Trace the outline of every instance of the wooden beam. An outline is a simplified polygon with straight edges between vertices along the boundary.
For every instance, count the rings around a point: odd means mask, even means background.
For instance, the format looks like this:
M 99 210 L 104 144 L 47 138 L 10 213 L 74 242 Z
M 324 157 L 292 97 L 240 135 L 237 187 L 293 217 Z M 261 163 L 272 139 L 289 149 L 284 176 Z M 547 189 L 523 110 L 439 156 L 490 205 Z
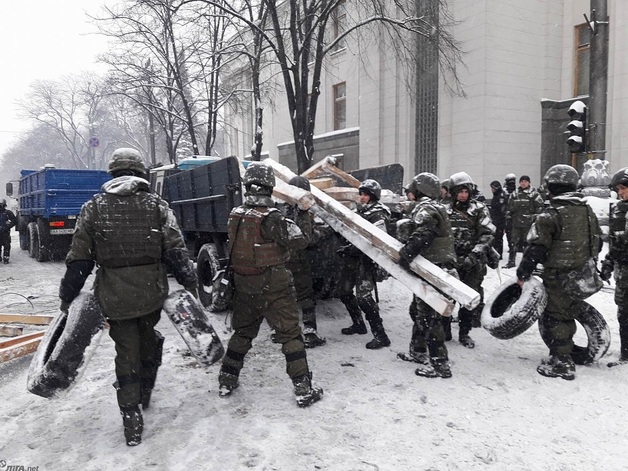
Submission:
M 0 349 L 10 347 L 19 343 L 36 338 L 39 338 L 45 334 L 44 330 L 39 332 L 25 334 L 6 340 L 0 341 Z
M 22 324 L 43 325 L 47 325 L 51 323 L 55 316 L 30 315 L 10 314 L 4 313 L 0 313 L 0 323 L 9 323 L 7 324 L 16 323 Z
M 5 347 L 0 346 L 0 363 L 29 354 L 37 350 L 37 349 L 45 332 L 37 332 L 39 333 L 25 335 L 15 338 L 22 338 L 22 341 Z
M 359 194 L 356 188 L 341 187 L 337 187 L 328 188 L 323 190 L 324 192 L 335 200 L 340 201 L 346 201 L 359 202 Z
M 331 163 L 335 163 L 335 159 L 331 156 L 327 156 L 320 161 L 309 168 L 300 175 L 302 176 L 311 179 L 325 174 L 326 172 L 323 166 L 328 160 Z
M 15 326 L 0 325 L 0 336 L 9 337 L 13 337 L 24 334 L 23 333 L 23 327 Z
M 328 196 L 316 188 L 312 188 L 312 195 L 316 201 L 315 205 L 308 206 L 314 214 L 318 216 L 387 271 L 411 291 L 443 315 L 450 315 L 454 307 L 454 303 L 441 292 L 422 279 L 400 267 L 397 262 L 399 258 L 398 249 L 389 246 L 393 241 L 400 249 L 402 244 Z M 440 271 L 445 281 L 439 283 L 445 285 L 460 299 L 464 299 L 468 303 L 479 304 L 479 294 L 436 266 L 424 259 L 425 263 Z M 299 204 L 301 200 L 311 205 L 307 192 L 301 189 L 289 185 L 283 192 L 287 201 L 293 204 Z M 275 169 L 275 175 L 282 180 L 289 180 L 294 174 L 287 168 L 267 158 L 266 162 Z M 464 292 L 460 293 L 453 287 L 447 284 L 448 279 L 452 279 L 462 285 Z M 411 266 L 417 264 L 415 259 Z M 303 205 L 302 209 L 309 209 Z
M 322 169 L 333 175 L 337 177 L 341 180 L 345 182 L 354 188 L 359 188 L 361 182 L 357 179 L 351 175 L 338 168 L 333 160 L 327 159 L 323 159 Z
M 310 184 L 322 190 L 333 187 L 336 183 L 332 177 L 324 177 L 320 178 L 316 178 L 310 179 Z

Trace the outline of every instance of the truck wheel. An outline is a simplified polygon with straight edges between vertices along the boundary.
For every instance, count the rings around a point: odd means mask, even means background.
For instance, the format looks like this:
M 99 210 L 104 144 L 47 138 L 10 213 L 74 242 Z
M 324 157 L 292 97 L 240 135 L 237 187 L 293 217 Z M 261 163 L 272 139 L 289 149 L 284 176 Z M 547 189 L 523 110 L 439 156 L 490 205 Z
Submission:
M 37 219 L 37 229 L 39 245 L 38 252 L 38 256 L 35 257 L 38 262 L 47 262 L 50 258 L 50 249 L 51 239 L 47 225 L 42 219 Z
M 577 314 L 575 320 L 580 323 L 587 336 L 587 346 L 578 346 L 575 343 L 571 353 L 572 360 L 579 365 L 588 365 L 597 361 L 603 357 L 609 349 L 611 340 L 611 332 L 603 316 L 592 306 L 583 300 L 579 300 L 574 303 L 573 308 Z M 546 339 L 542 320 L 540 319 L 538 325 L 541 337 L 547 346 L 549 347 L 548 339 Z
M 217 272 L 221 269 L 216 245 L 207 243 L 203 245 L 199 251 L 197 258 L 197 273 L 199 285 L 198 290 L 201 304 L 211 310 L 214 310 L 213 301 L 213 281 Z
M 29 244 L 28 252 L 30 257 L 37 259 L 39 256 L 39 237 L 37 225 L 34 221 L 28 224 Z
M 24 230 L 19 231 L 19 245 L 21 250 L 29 250 L 30 244 L 30 236 L 29 234 L 28 229 Z

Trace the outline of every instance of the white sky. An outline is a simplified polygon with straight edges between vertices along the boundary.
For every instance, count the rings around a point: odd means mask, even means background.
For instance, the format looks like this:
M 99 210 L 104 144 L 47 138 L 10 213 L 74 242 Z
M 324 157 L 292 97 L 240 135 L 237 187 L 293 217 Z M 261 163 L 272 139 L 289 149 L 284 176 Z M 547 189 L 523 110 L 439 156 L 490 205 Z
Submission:
M 55 79 L 63 75 L 77 73 L 83 71 L 96 70 L 95 55 L 105 50 L 106 38 L 92 33 L 97 29 L 89 21 L 85 12 L 98 13 L 104 0 L 65 0 L 61 3 L 48 0 L 31 0 L 22 2 L 11 2 L 9 6 L 4 8 L 0 17 L 0 63 L 3 70 L 0 76 L 0 156 L 19 135 L 20 131 L 30 128 L 30 123 L 18 118 L 15 103 L 27 93 L 31 83 L 38 79 Z

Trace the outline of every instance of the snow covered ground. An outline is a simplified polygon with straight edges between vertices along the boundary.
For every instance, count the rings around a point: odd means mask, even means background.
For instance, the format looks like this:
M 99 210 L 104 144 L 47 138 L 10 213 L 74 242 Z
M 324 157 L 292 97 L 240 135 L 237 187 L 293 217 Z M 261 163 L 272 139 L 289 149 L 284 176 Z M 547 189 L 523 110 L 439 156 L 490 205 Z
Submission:
M 164 357 L 150 409 L 145 412 L 145 430 L 141 446 L 126 447 L 113 387 L 113 343 L 106 334 L 79 383 L 63 398 L 50 401 L 26 392 L 26 375 L 32 355 L 0 366 L 0 471 L 12 465 L 39 471 L 66 470 L 352 470 L 568 470 L 579 469 L 612 470 L 626 469 L 628 409 L 628 366 L 608 369 L 605 362 L 618 356 L 619 342 L 612 288 L 606 287 L 588 301 L 605 315 L 613 334 L 609 354 L 594 366 L 578 367 L 576 381 L 544 378 L 534 370 L 547 351 L 536 325 L 512 340 L 499 341 L 481 328 L 470 333 L 478 345 L 471 351 L 452 340 L 448 345 L 453 374 L 452 379 L 428 379 L 415 376 L 413 364 L 398 360 L 395 353 L 407 350 L 411 325 L 407 311 L 411 295 L 407 289 L 391 278 L 379 286 L 381 312 L 392 346 L 375 352 L 363 348 L 370 336 L 342 336 L 339 330 L 350 322 L 339 300 L 322 301 L 318 306 L 319 332 L 329 340 L 326 346 L 307 351 L 315 383 L 326 390 L 322 401 L 304 410 L 296 407 L 280 347 L 270 342 L 268 327 L 264 327 L 245 362 L 239 389 L 228 399 L 217 397 L 219 363 L 205 371 L 187 354 L 184 342 L 164 315 L 158 327 L 166 337 Z M 56 314 L 58 306 L 57 289 L 64 270 L 63 262 L 37 263 L 18 247 L 15 232 L 11 265 L 0 265 L 0 313 Z M 210 314 L 224 343 L 229 338 L 225 314 Z M 490 271 L 483 287 L 488 295 L 500 283 L 495 271 Z M 576 338 L 584 345 L 585 334 L 580 327 Z M 502 276 L 514 276 L 514 270 L 504 270 Z M 171 289 L 180 288 L 171 280 Z

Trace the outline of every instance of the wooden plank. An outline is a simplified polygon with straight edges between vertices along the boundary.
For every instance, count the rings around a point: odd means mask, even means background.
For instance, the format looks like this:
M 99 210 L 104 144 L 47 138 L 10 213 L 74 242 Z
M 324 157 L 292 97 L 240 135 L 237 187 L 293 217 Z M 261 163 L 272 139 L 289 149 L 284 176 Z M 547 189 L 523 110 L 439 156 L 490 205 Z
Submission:
M 39 338 L 43 336 L 45 331 L 35 332 L 36 333 L 25 334 L 12 338 L 8 340 L 0 341 L 0 349 L 10 347 L 15 345 L 32 339 Z
M 323 190 L 333 187 L 336 183 L 334 179 L 330 177 L 323 177 L 321 178 L 314 178 L 309 180 L 311 185 L 315 186 L 320 189 Z
M 359 194 L 356 188 L 340 187 L 332 187 L 322 190 L 328 195 L 338 201 L 348 201 L 359 202 Z
M 322 168 L 329 173 L 337 177 L 341 180 L 347 183 L 350 187 L 357 188 L 361 185 L 360 181 L 351 175 L 338 168 L 333 160 L 327 158 L 323 160 Z
M 23 327 L 15 326 L 0 325 L 0 336 L 9 337 L 13 337 L 24 334 L 23 333 Z
M 7 324 L 16 323 L 24 324 L 41 325 L 47 325 L 51 323 L 55 316 L 29 315 L 12 314 L 2 313 L 0 316 L 0 323 L 9 323 Z
M 454 308 L 454 302 L 413 273 L 407 271 L 401 267 L 379 248 L 372 245 L 371 241 L 362 236 L 346 224 L 345 219 L 335 217 L 318 204 L 308 206 L 312 213 L 318 216 L 381 266 L 417 296 L 424 300 L 438 312 L 445 316 L 450 316 Z M 311 204 L 310 193 L 299 188 L 288 185 L 284 190 L 285 200 L 291 204 L 298 204 L 303 209 L 307 209 L 307 205 Z M 342 208 L 351 214 L 355 214 L 331 198 L 327 197 L 333 204 Z M 290 179 L 290 174 L 280 176 L 280 171 L 276 171 L 276 177 Z M 363 223 L 375 228 L 373 225 L 356 215 Z M 299 204 L 301 200 L 305 202 L 304 207 Z
M 0 363 L 1 363 L 35 352 L 40 344 L 43 335 L 43 331 L 40 336 L 36 338 L 32 338 L 10 347 L 4 348 L 0 348 Z
M 326 170 L 322 166 L 327 162 L 335 164 L 336 160 L 331 156 L 327 156 L 314 165 L 309 168 L 304 172 L 300 175 L 310 179 L 326 174 Z

